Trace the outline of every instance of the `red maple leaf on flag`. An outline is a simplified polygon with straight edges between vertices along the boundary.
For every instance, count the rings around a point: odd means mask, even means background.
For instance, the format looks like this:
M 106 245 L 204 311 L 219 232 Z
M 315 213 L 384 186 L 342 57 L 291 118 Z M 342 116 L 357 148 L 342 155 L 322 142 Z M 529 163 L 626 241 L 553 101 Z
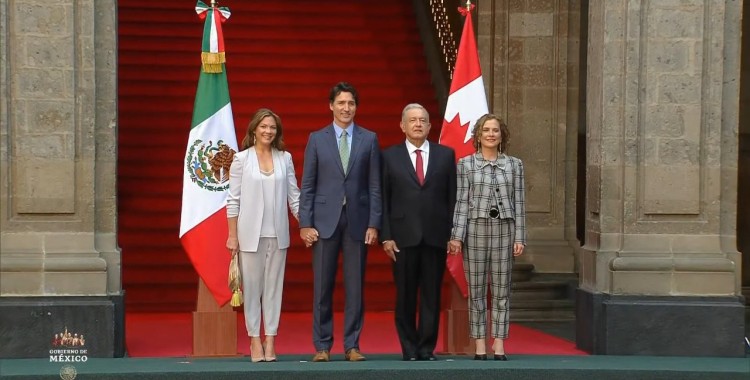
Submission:
M 471 140 L 465 143 L 464 142 L 465 137 L 468 128 L 473 128 L 467 123 L 462 125 L 460 121 L 460 116 L 457 115 L 452 121 L 444 121 L 440 138 L 440 143 L 448 146 L 454 149 L 457 159 L 474 153 L 475 151 Z

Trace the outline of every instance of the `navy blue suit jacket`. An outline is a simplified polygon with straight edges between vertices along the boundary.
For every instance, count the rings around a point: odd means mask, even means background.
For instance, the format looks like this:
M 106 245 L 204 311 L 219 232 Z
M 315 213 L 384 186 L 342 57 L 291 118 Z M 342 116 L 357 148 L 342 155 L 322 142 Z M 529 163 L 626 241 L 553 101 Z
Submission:
M 380 158 L 379 144 L 375 133 L 357 125 L 354 126 L 348 169 L 345 175 L 341 162 L 334 128 L 332 124 L 322 129 L 311 133 L 305 151 L 301 189 L 299 217 L 300 227 L 316 227 L 321 239 L 331 238 L 337 226 L 345 198 L 346 200 L 346 212 L 351 238 L 357 241 L 364 241 L 366 231 L 369 226 L 380 230 L 382 214 Z

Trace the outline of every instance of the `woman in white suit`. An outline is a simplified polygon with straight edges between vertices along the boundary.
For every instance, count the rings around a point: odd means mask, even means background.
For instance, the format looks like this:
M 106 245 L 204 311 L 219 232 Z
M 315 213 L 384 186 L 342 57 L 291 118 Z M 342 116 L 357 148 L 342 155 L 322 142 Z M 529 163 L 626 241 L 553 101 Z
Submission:
M 227 211 L 229 231 L 227 247 L 233 255 L 239 254 L 244 293 L 244 312 L 247 331 L 251 339 L 251 358 L 253 362 L 276 361 L 274 339 L 277 334 L 281 305 L 286 255 L 290 242 L 287 204 L 294 217 L 298 219 L 299 201 L 299 190 L 291 156 L 284 148 L 281 119 L 269 109 L 260 109 L 253 116 L 242 144 L 243 150 L 235 155 L 230 169 L 229 190 L 227 201 Z M 265 341 L 261 342 L 260 331 L 261 313 L 264 324 Z

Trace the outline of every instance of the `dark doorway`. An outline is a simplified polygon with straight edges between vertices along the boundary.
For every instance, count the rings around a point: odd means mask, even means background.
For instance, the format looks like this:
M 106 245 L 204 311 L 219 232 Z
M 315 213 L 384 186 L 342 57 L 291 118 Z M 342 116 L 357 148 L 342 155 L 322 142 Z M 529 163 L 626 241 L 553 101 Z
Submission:
M 741 54 L 741 71 L 740 94 L 738 165 L 737 212 L 737 242 L 738 250 L 743 254 L 742 265 L 742 282 L 743 292 L 746 296 L 750 296 L 750 258 L 746 256 L 750 253 L 750 7 L 746 3 L 743 8 Z
M 585 243 L 586 195 L 586 168 L 587 164 L 586 155 L 586 124 L 587 120 L 586 109 L 587 63 L 588 27 L 589 0 L 582 0 L 580 3 L 580 31 L 579 54 L 579 81 L 578 86 L 579 90 L 578 107 L 577 146 L 577 179 L 576 202 L 576 235 L 581 245 Z

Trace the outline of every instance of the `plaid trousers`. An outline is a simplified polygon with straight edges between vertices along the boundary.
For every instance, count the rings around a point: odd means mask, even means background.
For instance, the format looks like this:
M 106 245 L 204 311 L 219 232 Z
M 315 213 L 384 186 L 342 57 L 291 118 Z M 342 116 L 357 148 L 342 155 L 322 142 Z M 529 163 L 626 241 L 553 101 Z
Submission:
M 463 261 L 469 289 L 468 305 L 469 311 L 470 337 L 475 338 L 486 338 L 486 321 L 488 274 L 491 285 L 491 297 L 492 337 L 503 339 L 508 337 L 511 276 L 513 261 L 513 244 L 515 240 L 515 223 L 513 219 L 475 218 L 468 221 L 467 235 L 464 245 Z

